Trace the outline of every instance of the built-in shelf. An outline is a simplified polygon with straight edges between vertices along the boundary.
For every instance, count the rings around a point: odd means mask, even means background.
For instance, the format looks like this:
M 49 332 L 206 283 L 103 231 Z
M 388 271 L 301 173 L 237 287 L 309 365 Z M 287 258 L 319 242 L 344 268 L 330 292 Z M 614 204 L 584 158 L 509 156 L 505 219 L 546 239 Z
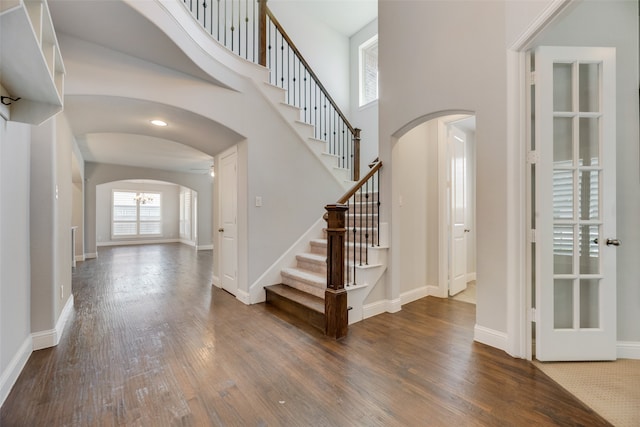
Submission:
M 62 110 L 63 104 L 64 76 L 65 71 L 57 39 L 46 0 L 1 0 L 0 5 L 0 91 L 2 95 L 21 99 L 8 106 L 0 105 L 0 114 L 8 120 L 38 125 Z

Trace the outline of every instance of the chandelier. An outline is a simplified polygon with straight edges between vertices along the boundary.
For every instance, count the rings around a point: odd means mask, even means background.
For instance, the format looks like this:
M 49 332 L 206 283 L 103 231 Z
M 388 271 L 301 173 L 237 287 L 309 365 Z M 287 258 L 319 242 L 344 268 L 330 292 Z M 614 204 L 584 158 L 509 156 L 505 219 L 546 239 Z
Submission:
M 150 195 L 143 193 L 137 193 L 135 197 L 134 195 L 134 200 L 139 203 L 142 204 L 153 202 L 153 197 Z

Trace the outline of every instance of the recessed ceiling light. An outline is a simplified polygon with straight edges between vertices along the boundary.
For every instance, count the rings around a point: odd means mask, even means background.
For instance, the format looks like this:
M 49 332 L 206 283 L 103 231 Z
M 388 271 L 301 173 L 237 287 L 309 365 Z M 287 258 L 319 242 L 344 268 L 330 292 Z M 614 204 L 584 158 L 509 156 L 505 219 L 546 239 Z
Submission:
M 161 120 L 155 119 L 156 120 L 151 120 L 151 123 L 156 126 L 163 127 L 167 126 L 167 123 Z

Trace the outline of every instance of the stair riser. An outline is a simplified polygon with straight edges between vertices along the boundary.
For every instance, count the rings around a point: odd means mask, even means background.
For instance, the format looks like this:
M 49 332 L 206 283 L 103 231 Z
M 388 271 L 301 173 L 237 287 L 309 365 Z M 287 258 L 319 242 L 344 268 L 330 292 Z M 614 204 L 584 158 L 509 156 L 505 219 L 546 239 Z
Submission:
M 370 215 L 360 215 L 357 214 L 353 215 L 348 215 L 345 220 L 346 224 L 350 227 L 362 227 L 377 228 L 378 224 L 378 216 L 369 214 Z
M 324 332 L 325 319 L 323 314 L 314 311 L 289 300 L 285 297 L 273 293 L 266 290 L 266 302 L 271 305 L 302 320 Z
M 367 233 L 364 230 L 356 228 L 355 239 L 354 234 L 352 230 L 348 230 L 345 236 L 345 242 L 353 242 L 365 244 L 366 243 L 377 242 L 378 233 L 376 229 L 369 229 Z M 323 233 L 323 236 L 326 240 L 327 236 L 326 229 Z
M 326 274 L 327 269 L 326 265 L 326 261 L 324 262 L 318 262 L 309 260 L 305 260 L 297 259 L 297 267 L 301 269 L 307 270 L 318 273 Z

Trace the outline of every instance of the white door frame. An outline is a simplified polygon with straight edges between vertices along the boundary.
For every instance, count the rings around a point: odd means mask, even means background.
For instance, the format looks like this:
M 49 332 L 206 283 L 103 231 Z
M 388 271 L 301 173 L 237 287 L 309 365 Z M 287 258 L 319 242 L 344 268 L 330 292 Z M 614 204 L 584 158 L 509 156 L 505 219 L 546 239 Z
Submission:
M 528 87 L 526 76 L 526 53 L 531 47 L 533 39 L 540 33 L 571 4 L 573 0 L 551 0 L 543 11 L 507 50 L 507 136 L 512 143 L 507 143 L 507 227 L 509 231 L 507 235 L 507 339 L 505 351 L 515 357 L 532 359 L 531 310 L 532 305 L 531 296 L 530 266 L 527 255 L 527 199 L 530 195 L 530 190 L 527 186 L 526 171 L 526 159 L 528 135 L 526 112 L 528 97 L 527 93 Z

